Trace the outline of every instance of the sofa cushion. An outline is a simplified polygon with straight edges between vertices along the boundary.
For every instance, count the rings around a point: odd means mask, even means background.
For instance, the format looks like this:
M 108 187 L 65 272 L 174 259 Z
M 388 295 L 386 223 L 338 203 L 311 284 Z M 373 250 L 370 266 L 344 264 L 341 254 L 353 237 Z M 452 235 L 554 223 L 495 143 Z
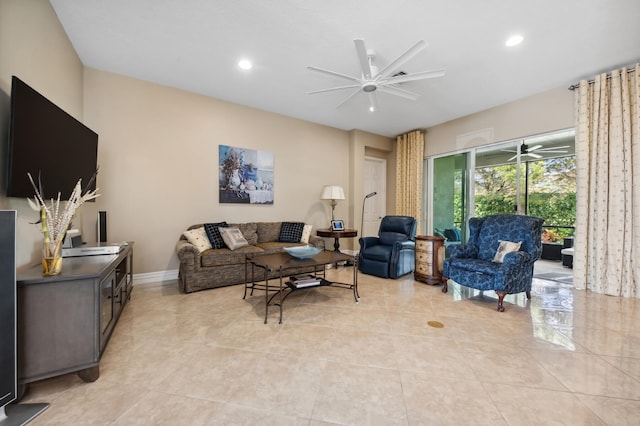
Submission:
M 205 223 L 204 228 L 210 241 L 212 248 L 217 249 L 224 247 L 224 242 L 218 228 L 221 227 L 228 227 L 227 223 L 223 221 L 218 223 Z
M 522 243 L 521 250 L 531 253 L 534 251 L 533 241 L 531 237 L 531 226 L 528 221 L 530 217 L 517 215 L 493 215 L 484 218 L 478 233 L 477 240 L 478 250 L 478 258 L 491 262 L 493 259 L 498 248 L 500 240 L 516 242 L 521 241 Z
M 311 236 L 312 226 L 313 225 L 309 225 L 305 224 L 303 230 L 300 240 L 300 243 L 307 244 L 309 244 L 309 240 Z
M 282 222 L 258 222 L 257 227 L 258 243 L 278 241 L 281 226 Z
M 393 245 L 376 244 L 372 246 L 361 252 L 362 254 L 362 258 L 386 263 L 390 260 L 393 249 Z
M 205 230 L 204 231 L 204 227 L 200 227 L 188 230 L 183 233 L 184 237 L 201 252 L 212 248 L 212 247 Z
M 236 224 L 232 223 L 228 225 L 231 227 L 234 227 L 239 229 L 247 241 L 249 245 L 253 245 L 257 244 L 258 240 L 257 227 L 257 223 L 253 222 L 247 223 L 240 223 Z
M 214 249 L 207 250 L 201 253 L 201 267 L 207 267 L 220 266 L 245 264 L 246 256 L 248 254 L 263 254 L 264 250 L 259 247 L 250 245 L 235 250 L 233 251 L 228 248 Z M 215 269 L 210 272 L 215 273 Z
M 249 244 L 243 235 L 239 228 L 232 227 L 220 227 L 219 230 L 226 246 L 231 250 L 235 250 L 239 248 L 248 246 Z
M 302 235 L 304 227 L 304 223 L 300 222 L 282 222 L 280 231 L 278 241 L 283 242 L 290 242 L 295 243 L 300 242 Z

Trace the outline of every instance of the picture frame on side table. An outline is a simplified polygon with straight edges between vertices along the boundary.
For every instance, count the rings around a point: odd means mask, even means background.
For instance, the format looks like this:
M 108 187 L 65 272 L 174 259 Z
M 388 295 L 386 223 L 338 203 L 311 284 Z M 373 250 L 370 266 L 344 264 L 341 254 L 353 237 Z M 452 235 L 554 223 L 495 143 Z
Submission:
M 331 223 L 331 227 L 332 231 L 343 231 L 345 230 L 344 226 L 344 222 L 341 220 L 332 220 Z

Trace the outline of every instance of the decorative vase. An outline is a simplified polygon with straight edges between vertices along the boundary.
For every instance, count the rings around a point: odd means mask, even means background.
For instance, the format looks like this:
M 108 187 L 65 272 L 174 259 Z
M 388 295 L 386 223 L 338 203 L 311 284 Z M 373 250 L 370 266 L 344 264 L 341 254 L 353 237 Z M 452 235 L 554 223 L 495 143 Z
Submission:
M 48 206 L 41 193 L 41 186 L 36 185 L 30 173 L 26 173 L 36 193 L 32 201 L 31 197 L 27 199 L 32 209 L 40 212 L 40 222 L 43 239 L 42 263 L 44 276 L 51 276 L 60 274 L 62 270 L 62 258 L 61 254 L 63 242 L 67 231 L 70 227 L 71 221 L 75 214 L 77 208 L 87 201 L 94 199 L 99 196 L 96 190 L 92 190 L 82 193 L 82 179 L 78 180 L 67 201 L 61 205 L 61 196 L 59 192 L 56 202 L 53 198 Z
M 241 182 L 239 175 L 239 171 L 238 169 L 234 169 L 230 179 L 229 182 L 230 182 L 230 186 L 234 189 L 238 188 Z
M 42 263 L 43 269 L 43 276 L 52 276 L 59 275 L 62 271 L 62 263 L 61 248 L 57 245 L 52 249 L 45 241 L 43 249 Z

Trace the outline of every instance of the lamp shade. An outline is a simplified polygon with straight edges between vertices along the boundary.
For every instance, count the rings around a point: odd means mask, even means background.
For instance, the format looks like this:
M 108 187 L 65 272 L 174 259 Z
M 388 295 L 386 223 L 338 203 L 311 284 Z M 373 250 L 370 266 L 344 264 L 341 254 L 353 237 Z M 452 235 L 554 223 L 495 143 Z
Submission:
M 323 189 L 321 199 L 328 200 L 344 200 L 345 198 L 343 189 L 341 186 L 331 185 L 326 185 Z

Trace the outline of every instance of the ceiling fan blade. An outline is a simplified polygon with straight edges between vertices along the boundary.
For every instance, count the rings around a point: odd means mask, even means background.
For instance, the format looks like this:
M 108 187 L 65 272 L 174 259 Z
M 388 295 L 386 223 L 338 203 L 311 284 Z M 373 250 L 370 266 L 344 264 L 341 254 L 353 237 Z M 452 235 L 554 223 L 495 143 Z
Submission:
M 546 154 L 565 153 L 569 153 L 568 152 L 567 150 L 548 150 L 544 149 L 546 150 L 540 150 L 536 151 L 539 153 Z
M 345 99 L 339 104 L 336 107 L 337 110 L 339 108 L 346 103 L 352 98 L 359 93 L 360 93 L 360 88 L 359 88 L 353 92 Z
M 419 80 L 426 79 L 441 77 L 445 75 L 445 70 L 436 70 L 414 73 L 409 74 L 396 77 L 391 77 L 381 82 L 383 84 L 392 84 L 401 83 Z
M 314 94 L 327 92 L 340 90 L 352 88 L 358 88 L 361 86 L 358 84 L 354 84 L 352 85 L 342 86 L 319 90 L 308 92 L 308 94 Z
M 364 40 L 360 39 L 356 39 L 354 42 L 360 64 L 364 78 L 368 80 L 372 78 L 371 68 L 369 63 L 368 56 Z
M 419 94 L 402 89 L 386 86 L 379 86 L 377 91 L 379 91 L 412 100 L 416 100 L 419 98 Z
M 307 69 L 318 72 L 338 77 L 346 79 L 352 81 L 360 83 L 362 82 L 360 78 L 358 78 L 344 74 L 324 69 L 311 66 L 308 66 Z
M 539 150 L 540 152 L 544 151 L 545 152 L 550 152 L 550 150 L 560 150 L 569 148 L 569 146 L 560 146 L 556 147 L 551 147 L 543 148 Z
M 534 151 L 543 147 L 543 145 L 536 145 L 532 147 L 529 147 L 525 148 L 527 153 L 528 152 Z
M 381 70 L 378 75 L 380 79 L 384 79 L 388 77 L 398 68 L 411 59 L 421 51 L 426 48 L 427 44 L 424 40 L 420 40 L 420 41 L 410 48 L 397 58 Z
M 375 94 L 376 93 L 370 92 L 368 94 L 370 105 L 370 111 L 373 112 L 378 110 L 377 101 Z
M 542 158 L 542 156 L 534 153 L 522 153 L 520 154 L 521 158 L 528 157 L 526 156 L 531 157 L 537 159 Z M 511 161 L 517 158 L 517 154 L 507 160 L 507 161 Z

